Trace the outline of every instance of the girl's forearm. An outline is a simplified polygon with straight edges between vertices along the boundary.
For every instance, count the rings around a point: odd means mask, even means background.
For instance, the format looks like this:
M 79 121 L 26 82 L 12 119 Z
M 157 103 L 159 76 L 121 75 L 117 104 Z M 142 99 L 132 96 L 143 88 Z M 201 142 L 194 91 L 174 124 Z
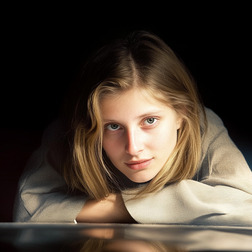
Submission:
M 88 200 L 83 207 L 81 211 L 78 215 L 76 219 L 77 222 L 102 223 L 131 223 L 135 222 L 128 212 L 124 204 L 121 194 L 110 194 L 108 197 L 102 200 Z

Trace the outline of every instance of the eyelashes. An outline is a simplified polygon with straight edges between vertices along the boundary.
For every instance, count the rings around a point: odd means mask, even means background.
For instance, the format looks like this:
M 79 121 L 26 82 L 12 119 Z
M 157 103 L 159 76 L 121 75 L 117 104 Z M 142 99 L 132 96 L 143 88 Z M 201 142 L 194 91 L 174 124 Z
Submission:
M 147 128 L 147 129 L 150 128 L 155 127 L 159 120 L 159 118 L 155 117 L 146 117 L 148 118 L 144 118 L 140 124 L 140 127 Z M 106 125 L 105 123 L 104 129 L 109 131 L 113 132 L 123 129 L 123 128 L 120 124 L 116 123 L 107 123 Z
M 107 124 L 105 125 L 105 129 L 106 129 L 110 131 L 116 131 L 120 129 L 121 128 L 119 124 L 113 123 L 109 124 Z
M 144 125 L 152 125 L 156 123 L 158 119 L 154 117 L 150 117 L 144 120 Z

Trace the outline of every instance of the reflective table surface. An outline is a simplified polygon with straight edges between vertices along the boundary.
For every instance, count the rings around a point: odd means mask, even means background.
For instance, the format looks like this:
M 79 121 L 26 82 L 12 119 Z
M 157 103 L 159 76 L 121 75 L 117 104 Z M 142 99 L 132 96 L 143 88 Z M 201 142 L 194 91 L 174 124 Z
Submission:
M 123 224 L 52 224 L 4 223 L 0 223 L 0 251 L 74 251 L 89 251 L 93 252 L 108 251 L 152 252 L 157 251 L 217 251 L 252 251 L 252 227 L 237 227 L 215 226 L 170 225 Z

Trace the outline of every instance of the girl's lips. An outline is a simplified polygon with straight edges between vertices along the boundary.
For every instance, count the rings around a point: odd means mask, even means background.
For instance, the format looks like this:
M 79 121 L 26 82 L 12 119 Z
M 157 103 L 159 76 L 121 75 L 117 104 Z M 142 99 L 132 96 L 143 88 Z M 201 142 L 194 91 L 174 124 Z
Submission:
M 138 170 L 143 169 L 149 166 L 153 159 L 152 158 L 150 159 L 140 160 L 128 162 L 129 163 L 125 163 L 128 167 L 134 170 Z

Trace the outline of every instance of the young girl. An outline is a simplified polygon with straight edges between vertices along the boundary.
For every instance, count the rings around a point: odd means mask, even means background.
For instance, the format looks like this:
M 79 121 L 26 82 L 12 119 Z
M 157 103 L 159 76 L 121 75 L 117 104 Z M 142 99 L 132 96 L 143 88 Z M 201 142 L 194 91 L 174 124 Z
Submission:
M 200 101 L 194 81 L 186 68 L 169 47 L 156 35 L 143 31 L 136 31 L 125 38 L 117 40 L 103 47 L 89 59 L 76 86 L 61 117 L 51 125 L 44 135 L 41 147 L 32 156 L 20 181 L 15 207 L 14 220 L 24 222 L 122 222 L 218 225 L 252 225 L 252 174 L 243 156 L 231 140 L 220 118 L 212 111 L 204 107 Z

